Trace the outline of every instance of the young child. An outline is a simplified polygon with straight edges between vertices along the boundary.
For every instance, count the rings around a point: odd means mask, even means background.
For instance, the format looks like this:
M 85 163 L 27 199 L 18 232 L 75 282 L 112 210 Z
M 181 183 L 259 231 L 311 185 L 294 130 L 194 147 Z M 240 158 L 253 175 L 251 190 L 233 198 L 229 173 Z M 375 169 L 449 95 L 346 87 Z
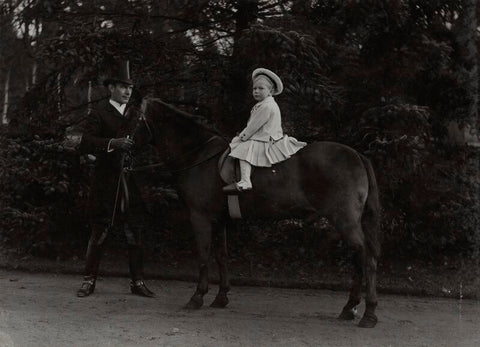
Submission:
M 247 125 L 238 136 L 234 137 L 230 143 L 231 151 L 229 155 L 240 160 L 241 180 L 233 185 L 235 190 L 242 191 L 252 189 L 252 184 L 250 178 L 251 170 L 251 166 L 264 167 L 270 167 L 274 164 L 285 160 L 302 148 L 307 144 L 299 141 L 294 138 L 283 134 L 281 122 L 281 113 L 279 108 L 272 95 L 279 95 L 283 90 L 283 84 L 280 78 L 273 72 L 264 68 L 258 68 L 253 71 L 252 76 L 253 89 L 252 91 L 253 97 L 257 102 L 253 107 Z M 224 187 L 225 192 L 231 190 L 232 185 Z

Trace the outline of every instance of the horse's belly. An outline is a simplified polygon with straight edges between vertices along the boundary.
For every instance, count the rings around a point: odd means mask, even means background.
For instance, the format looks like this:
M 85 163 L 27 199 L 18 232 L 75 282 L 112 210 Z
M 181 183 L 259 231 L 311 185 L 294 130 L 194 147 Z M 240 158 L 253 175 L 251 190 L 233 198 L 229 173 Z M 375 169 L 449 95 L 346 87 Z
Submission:
M 291 199 L 287 204 L 286 202 L 267 198 L 264 196 L 258 196 L 256 197 L 241 197 L 239 198 L 242 217 L 247 218 L 281 219 L 284 218 L 302 218 L 308 215 L 311 210 L 307 200 L 299 199 Z
M 240 195 L 239 199 L 242 216 L 246 217 L 273 218 L 277 219 L 282 218 L 302 217 L 312 208 L 308 201 L 306 195 L 300 186 L 297 176 L 292 170 L 283 170 L 284 172 L 275 173 L 274 169 L 264 169 L 256 176 L 252 177 L 253 189 Z

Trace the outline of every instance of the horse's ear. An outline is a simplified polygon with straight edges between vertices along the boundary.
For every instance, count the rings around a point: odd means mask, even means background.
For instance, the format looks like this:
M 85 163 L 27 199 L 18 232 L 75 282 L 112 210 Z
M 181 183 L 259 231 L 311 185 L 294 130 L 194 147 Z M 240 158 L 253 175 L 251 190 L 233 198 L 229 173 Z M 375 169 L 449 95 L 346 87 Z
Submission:
M 140 92 L 137 88 L 135 88 L 132 90 L 132 94 L 130 100 L 130 104 L 134 105 L 135 107 L 139 107 L 143 99 L 143 97 Z

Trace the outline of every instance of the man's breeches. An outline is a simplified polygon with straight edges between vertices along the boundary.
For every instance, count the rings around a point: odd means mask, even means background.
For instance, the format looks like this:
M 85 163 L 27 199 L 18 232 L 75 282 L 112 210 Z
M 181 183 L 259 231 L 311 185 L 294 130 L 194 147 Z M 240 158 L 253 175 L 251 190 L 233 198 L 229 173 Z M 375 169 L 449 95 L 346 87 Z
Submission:
M 130 273 L 133 280 L 143 279 L 143 246 L 142 233 L 141 229 L 144 225 L 144 221 L 141 214 L 136 213 L 128 215 L 128 218 L 120 214 L 116 219 L 113 227 L 109 227 L 110 220 L 106 219 L 96 219 L 92 221 L 92 225 L 91 236 L 88 245 L 86 258 L 85 277 L 88 279 L 97 277 L 100 262 L 106 247 L 107 239 L 111 237 L 111 233 L 124 233 L 128 245 L 129 263 Z

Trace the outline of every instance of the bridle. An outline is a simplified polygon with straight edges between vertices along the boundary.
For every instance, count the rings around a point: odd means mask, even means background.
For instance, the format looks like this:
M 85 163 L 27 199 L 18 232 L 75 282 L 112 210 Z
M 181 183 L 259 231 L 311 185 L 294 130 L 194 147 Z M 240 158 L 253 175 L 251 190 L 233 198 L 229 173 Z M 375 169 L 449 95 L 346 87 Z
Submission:
M 161 172 L 169 174 L 182 172 L 191 169 L 208 161 L 216 156 L 225 150 L 223 147 L 219 150 L 200 160 L 184 167 L 177 169 L 170 169 L 168 168 L 183 160 L 188 156 L 197 152 L 211 142 L 217 139 L 221 139 L 226 142 L 225 138 L 219 135 L 213 135 L 207 140 L 198 145 L 189 151 L 181 155 L 166 162 L 162 162 L 141 166 L 133 167 L 133 162 L 127 167 L 123 169 L 128 172 L 139 172 L 151 169 L 156 169 L 157 173 L 160 169 Z M 146 115 L 147 102 L 144 98 L 140 110 L 138 111 L 139 115 L 132 136 L 133 137 L 140 127 L 143 121 L 150 135 L 149 141 L 153 139 L 153 133 L 148 123 Z M 157 100 L 163 104 L 165 103 L 158 99 L 153 100 Z

